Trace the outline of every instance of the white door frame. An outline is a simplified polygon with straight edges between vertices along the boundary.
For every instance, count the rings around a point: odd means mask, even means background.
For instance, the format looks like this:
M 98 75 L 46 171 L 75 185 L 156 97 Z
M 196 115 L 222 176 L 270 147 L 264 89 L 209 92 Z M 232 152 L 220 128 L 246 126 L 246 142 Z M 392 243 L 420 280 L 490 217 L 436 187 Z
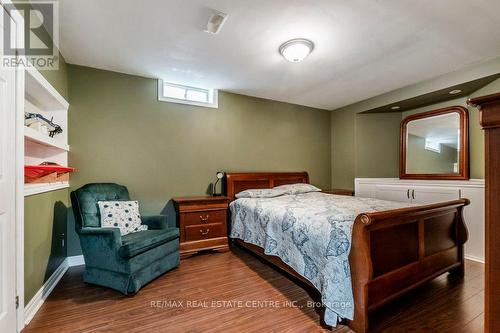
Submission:
M 19 333 L 24 326 L 24 94 L 25 90 L 24 81 L 24 68 L 19 67 L 15 68 L 15 119 L 14 138 L 10 138 L 15 142 L 15 206 L 14 212 L 15 226 L 15 237 L 14 241 L 15 251 L 15 271 L 16 295 L 19 299 L 16 311 L 16 328 Z M 22 44 L 24 33 L 24 19 L 19 15 L 14 15 L 10 17 L 16 24 L 16 45 Z M 0 0 L 0 6 L 6 4 L 12 4 L 11 0 Z
M 16 170 L 15 189 L 16 187 L 15 200 L 15 219 L 16 223 L 15 230 L 16 235 L 15 239 L 16 255 L 16 295 L 18 298 L 18 305 L 16 313 L 17 331 L 19 332 L 25 327 L 24 312 L 24 122 L 25 78 L 24 68 L 20 66 L 15 69 L 16 73 L 16 95 L 15 99 L 16 107 L 15 143 L 16 147 L 15 152 Z M 11 15 L 12 19 L 16 22 L 16 28 L 17 46 L 24 40 L 24 20 L 22 16 L 18 15 Z M 12 4 L 12 0 L 0 0 L 0 4 Z
M 24 112 L 25 90 L 25 68 L 18 66 L 16 70 L 16 136 L 16 282 L 16 288 L 18 300 L 17 317 L 17 331 L 19 332 L 25 327 L 24 308 L 24 153 Z M 18 38 L 24 34 L 24 20 L 21 18 L 16 18 Z

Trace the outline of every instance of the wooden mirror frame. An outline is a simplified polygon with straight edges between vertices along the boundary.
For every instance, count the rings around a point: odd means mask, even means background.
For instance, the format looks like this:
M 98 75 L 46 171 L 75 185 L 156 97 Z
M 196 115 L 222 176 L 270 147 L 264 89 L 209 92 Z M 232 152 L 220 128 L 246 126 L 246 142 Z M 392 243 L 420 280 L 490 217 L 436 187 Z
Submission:
M 469 180 L 469 153 L 468 130 L 468 113 L 467 109 L 461 106 L 454 106 L 440 109 L 408 116 L 401 122 L 400 129 L 400 179 L 434 180 Z M 410 174 L 406 173 L 406 144 L 407 124 L 412 121 L 451 113 L 458 113 L 460 118 L 460 152 L 458 157 L 459 173 L 437 174 Z

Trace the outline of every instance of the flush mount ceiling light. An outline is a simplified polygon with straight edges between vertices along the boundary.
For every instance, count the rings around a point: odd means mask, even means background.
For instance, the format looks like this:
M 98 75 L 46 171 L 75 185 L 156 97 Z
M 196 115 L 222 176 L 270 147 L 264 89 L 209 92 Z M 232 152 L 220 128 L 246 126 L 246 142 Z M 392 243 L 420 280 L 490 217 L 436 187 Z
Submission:
M 286 42 L 281 45 L 279 49 L 280 54 L 287 60 L 291 62 L 299 62 L 303 60 L 313 51 L 314 45 L 312 41 L 306 39 L 302 39 L 293 39 Z
M 400 108 L 400 106 L 393 106 L 392 105 L 391 110 L 399 110 Z
M 458 89 L 456 89 L 451 91 L 448 93 L 453 95 L 458 94 L 462 92 L 462 90 Z

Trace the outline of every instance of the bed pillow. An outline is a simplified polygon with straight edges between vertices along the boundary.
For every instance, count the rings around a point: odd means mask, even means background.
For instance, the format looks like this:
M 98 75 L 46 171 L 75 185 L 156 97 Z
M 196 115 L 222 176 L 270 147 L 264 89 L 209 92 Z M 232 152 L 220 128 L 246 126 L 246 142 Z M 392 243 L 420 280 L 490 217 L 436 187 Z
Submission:
M 294 195 L 304 193 L 315 192 L 319 192 L 322 190 L 310 184 L 304 183 L 298 183 L 296 184 L 290 184 L 278 186 L 273 188 L 273 190 L 278 190 L 283 191 L 287 194 L 290 195 Z
M 147 230 L 147 226 L 141 224 L 141 217 L 139 211 L 138 201 L 98 201 L 101 219 L 101 227 L 108 227 L 119 228 L 122 236 L 135 232 Z
M 238 193 L 234 196 L 237 198 L 272 198 L 281 196 L 286 194 L 286 192 L 282 190 L 276 189 L 249 189 Z

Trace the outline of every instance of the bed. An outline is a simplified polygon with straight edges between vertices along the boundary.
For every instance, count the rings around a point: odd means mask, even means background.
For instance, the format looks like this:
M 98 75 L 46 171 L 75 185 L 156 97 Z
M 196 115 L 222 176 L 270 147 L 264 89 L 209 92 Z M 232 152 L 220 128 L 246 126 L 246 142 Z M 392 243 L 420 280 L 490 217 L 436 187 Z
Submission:
M 423 206 L 418 206 L 372 199 L 339 196 L 315 192 L 275 198 L 247 199 L 234 200 L 237 193 L 250 189 L 267 189 L 286 184 L 309 183 L 308 172 L 292 173 L 227 173 L 225 177 L 225 193 L 231 200 L 231 227 L 230 234 L 235 244 L 257 255 L 266 261 L 298 279 L 308 288 L 319 290 L 324 308 L 324 321 L 329 325 L 336 325 L 337 317 L 346 319 L 350 328 L 359 333 L 369 331 L 369 313 L 402 294 L 446 272 L 460 276 L 464 276 L 464 260 L 463 245 L 467 239 L 467 232 L 463 219 L 462 210 L 470 202 L 465 199 Z

